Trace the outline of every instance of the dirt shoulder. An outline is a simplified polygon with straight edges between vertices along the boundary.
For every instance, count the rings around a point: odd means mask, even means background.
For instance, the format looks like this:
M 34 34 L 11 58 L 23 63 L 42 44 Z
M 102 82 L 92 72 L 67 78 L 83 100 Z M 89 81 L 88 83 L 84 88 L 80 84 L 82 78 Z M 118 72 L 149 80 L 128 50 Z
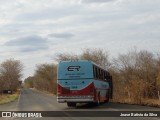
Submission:
M 19 92 L 17 92 L 13 94 L 6 94 L 0 95 L 0 105 L 9 103 L 14 101 L 18 98 L 19 94 Z
M 160 100 L 158 99 L 143 99 L 140 103 L 132 102 L 134 101 L 124 100 L 111 100 L 112 102 L 117 103 L 127 104 L 136 105 L 148 106 L 153 107 L 160 107 Z

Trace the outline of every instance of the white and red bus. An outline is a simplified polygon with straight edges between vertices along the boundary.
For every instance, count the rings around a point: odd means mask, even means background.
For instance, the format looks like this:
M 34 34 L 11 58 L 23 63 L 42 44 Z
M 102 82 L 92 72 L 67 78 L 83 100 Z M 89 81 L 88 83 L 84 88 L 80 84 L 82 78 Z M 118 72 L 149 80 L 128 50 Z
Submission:
M 57 84 L 57 100 L 59 103 L 63 103 L 66 102 L 69 107 L 77 106 L 76 105 L 76 103 L 84 103 L 93 102 L 98 104 L 101 102 L 109 102 L 109 99 L 112 98 L 112 77 L 109 72 L 106 71 L 106 70 L 99 66 L 94 63 L 94 62 L 86 60 L 79 60 L 77 61 L 61 61 L 58 66 Z

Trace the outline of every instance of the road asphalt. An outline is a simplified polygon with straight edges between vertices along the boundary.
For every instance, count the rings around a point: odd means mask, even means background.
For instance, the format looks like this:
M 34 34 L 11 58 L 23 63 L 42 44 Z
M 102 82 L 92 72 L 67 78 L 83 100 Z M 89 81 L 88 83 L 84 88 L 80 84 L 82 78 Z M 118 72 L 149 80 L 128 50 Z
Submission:
M 22 88 L 19 98 L 15 101 L 7 104 L 1 105 L 0 106 L 0 110 L 1 112 L 8 111 L 20 113 L 20 117 L 5 118 L 0 117 L 0 120 L 51 120 L 98 120 L 96 119 L 103 120 L 153 120 L 160 120 L 160 118 L 158 117 L 125 117 L 127 116 L 120 117 L 116 117 L 117 113 L 119 116 L 120 114 L 131 115 L 132 112 L 136 115 L 140 114 L 144 115 L 144 111 L 147 111 L 148 114 L 153 113 L 155 114 L 160 111 L 160 108 L 143 106 L 114 103 L 104 103 L 97 106 L 98 105 L 90 104 L 78 104 L 76 108 L 70 108 L 65 104 L 67 103 L 57 103 L 57 101 L 56 96 L 50 95 L 45 94 L 36 90 L 24 88 L 23 90 Z M 36 115 L 37 113 L 38 118 L 33 118 L 31 114 L 30 117 L 31 118 L 25 117 L 26 113 L 28 117 L 28 113 L 32 113 L 33 111 Z M 51 117 L 44 117 L 44 115 L 53 116 Z M 136 114 L 136 111 L 138 111 L 138 114 Z M 15 116 L 19 114 L 14 114 Z M 24 115 L 23 118 L 22 117 L 21 119 L 22 115 Z M 40 118 L 41 114 L 43 116 Z M 106 116 L 110 116 L 111 117 L 106 117 Z M 103 114 L 102 116 L 100 115 Z

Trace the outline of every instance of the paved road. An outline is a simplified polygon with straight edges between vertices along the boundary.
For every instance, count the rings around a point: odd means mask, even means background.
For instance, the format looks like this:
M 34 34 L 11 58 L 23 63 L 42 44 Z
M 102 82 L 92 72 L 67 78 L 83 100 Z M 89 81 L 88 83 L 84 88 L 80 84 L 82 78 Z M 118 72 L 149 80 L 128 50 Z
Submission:
M 75 108 L 68 108 L 66 104 L 64 103 L 57 103 L 56 98 L 56 96 L 48 95 L 42 93 L 31 89 L 22 89 L 18 100 L 14 102 L 8 104 L 2 105 L 0 105 L 0 111 L 63 111 L 63 112 L 60 112 L 60 114 L 68 116 L 69 117 L 59 117 L 55 119 L 64 120 L 75 120 L 79 119 L 79 120 L 83 119 L 88 120 L 93 120 L 93 119 L 97 120 L 97 117 L 70 117 L 70 113 L 64 112 L 64 111 L 80 111 L 76 113 L 78 116 L 82 116 L 80 112 L 87 111 L 92 111 L 90 112 L 85 112 L 85 115 L 91 115 L 96 116 L 96 114 L 100 114 L 94 111 L 109 111 L 107 112 L 114 111 L 156 111 L 160 111 L 160 108 L 149 107 L 133 105 L 122 104 L 114 103 L 110 103 L 102 104 L 98 106 L 96 106 L 92 104 L 77 104 L 79 105 Z M 98 119 L 103 120 L 109 119 L 110 120 L 133 120 L 136 118 L 132 117 L 106 117 L 108 118 L 103 117 L 99 117 Z M 136 120 L 160 120 L 159 118 L 155 117 L 137 117 Z M 30 120 L 34 120 L 35 118 L 26 118 L 24 119 Z M 46 120 L 46 118 L 37 118 L 37 119 L 44 120 L 42 119 Z M 12 118 L 12 120 L 14 119 L 18 120 L 21 118 Z M 48 117 L 47 119 L 53 119 L 53 117 L 51 118 Z M 5 120 L 7 119 L 2 118 Z M 1 117 L 0 120 L 2 119 Z

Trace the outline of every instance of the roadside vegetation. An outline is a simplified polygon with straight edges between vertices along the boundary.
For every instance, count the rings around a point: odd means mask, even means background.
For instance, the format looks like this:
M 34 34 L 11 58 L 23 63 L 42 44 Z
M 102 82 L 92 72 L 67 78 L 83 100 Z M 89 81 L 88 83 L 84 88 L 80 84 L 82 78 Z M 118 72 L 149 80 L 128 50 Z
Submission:
M 1 95 L 0 98 L 0 105 L 12 102 L 16 100 L 18 98 L 19 94 L 17 93 L 12 94 L 8 95 L 4 94 L 6 95 Z
M 119 54 L 119 56 L 115 58 L 110 57 L 108 52 L 103 50 L 104 49 L 98 49 L 95 48 L 91 49 L 84 49 L 81 54 L 77 55 L 73 53 L 64 53 L 58 54 L 56 59 L 57 61 L 58 62 L 62 60 L 75 60 L 84 59 L 93 61 L 101 66 L 110 72 L 113 78 L 113 97 L 112 102 L 116 102 L 134 104 L 146 105 L 155 106 L 160 106 L 160 100 L 159 96 L 160 86 L 160 54 L 158 53 L 155 54 L 145 50 L 141 50 L 139 51 L 135 49 L 133 49 L 124 54 Z M 30 77 L 25 80 L 25 85 L 29 87 L 33 87 L 39 90 L 52 92 L 52 93 L 56 94 L 56 87 L 57 65 L 55 64 L 39 64 L 41 65 L 37 65 L 34 76 Z
M 111 58 L 108 52 L 102 49 L 92 48 L 94 49 L 84 49 L 81 54 L 78 55 L 73 53 L 63 53 L 57 54 L 56 61 L 59 62 L 63 60 L 78 60 L 82 59 L 89 60 L 93 61 L 101 66 L 110 72 L 113 78 L 113 97 L 112 102 L 118 102 L 123 103 L 136 104 L 154 106 L 160 106 L 160 53 L 152 53 L 148 51 L 144 50 L 139 51 L 135 49 L 133 49 L 124 54 L 119 54 L 118 58 Z M 21 87 L 21 82 L 20 80 L 22 76 L 23 65 L 20 60 L 9 59 L 0 63 L 0 104 L 8 103 L 15 100 L 18 96 L 17 90 Z M 37 65 L 34 75 L 29 77 L 25 79 L 25 86 L 29 88 L 33 88 L 48 93 L 56 94 L 57 72 L 57 64 L 50 64 L 44 63 L 46 64 L 41 64 Z M 9 89 L 12 93 L 7 95 L 5 92 L 3 92 Z
M 22 74 L 23 65 L 19 60 L 10 59 L 3 61 L 0 65 L 0 104 L 4 104 L 16 100 L 19 94 L 18 89 L 19 89 L 21 85 L 21 81 L 20 81 Z
M 119 55 L 118 58 L 114 58 L 113 60 L 112 67 L 109 69 L 112 74 L 114 82 L 114 97 L 113 101 L 118 102 L 124 103 L 137 104 L 153 106 L 159 106 L 160 108 L 160 100 L 159 96 L 160 86 L 159 82 L 160 82 L 159 76 L 160 72 L 160 57 L 158 54 L 154 55 L 153 53 L 146 51 L 138 51 L 134 49 L 134 50 L 127 52 L 129 53 Z
M 55 94 L 56 94 L 56 86 L 57 80 L 56 82 L 57 70 L 57 66 L 53 64 L 39 64 L 41 65 L 37 65 L 36 68 L 34 76 L 31 77 L 31 76 L 26 79 L 25 80 L 25 87 L 33 88 L 37 88 L 35 89 L 45 92 L 49 92 Z

